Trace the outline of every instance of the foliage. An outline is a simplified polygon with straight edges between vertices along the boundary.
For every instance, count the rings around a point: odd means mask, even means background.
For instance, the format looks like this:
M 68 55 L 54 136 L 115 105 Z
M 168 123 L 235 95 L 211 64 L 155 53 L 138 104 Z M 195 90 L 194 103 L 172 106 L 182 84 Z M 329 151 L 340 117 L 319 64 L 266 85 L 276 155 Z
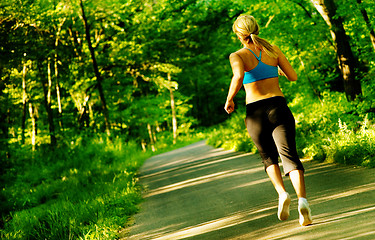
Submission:
M 356 165 L 361 165 L 369 167 L 374 167 L 375 159 L 372 152 L 373 150 L 374 136 L 373 132 L 375 128 L 373 120 L 375 116 L 374 111 L 375 106 L 372 101 L 362 101 L 358 99 L 357 102 L 347 102 L 344 95 L 340 93 L 325 92 L 322 103 L 308 98 L 300 99 L 296 98 L 290 105 L 295 115 L 297 123 L 297 143 L 302 155 L 318 160 Z M 369 92 L 364 98 L 373 98 L 372 92 Z M 309 107 L 302 108 L 302 104 Z
M 2 224 L 4 228 L 1 232 L 1 239 L 106 239 L 113 238 L 129 216 L 137 211 L 137 204 L 141 200 L 136 174 L 144 159 L 151 155 L 139 151 L 134 143 L 125 143 L 120 139 L 109 141 L 102 137 L 88 139 L 82 136 L 52 152 L 48 147 L 42 151 L 30 153 L 30 149 L 24 148 L 14 151 L 13 162 L 8 162 L 7 171 L 1 178 L 5 185 L 2 191 L 2 197 L 7 201 L 2 201 Z
M 138 205 L 141 200 L 141 188 L 138 184 L 137 171 L 145 159 L 151 156 L 151 152 L 145 153 L 133 142 L 125 142 L 120 137 L 110 141 L 107 136 L 80 136 L 57 149 L 51 151 L 48 146 L 43 150 L 31 153 L 29 148 L 12 149 L 12 162 L 7 162 L 6 170 L 0 179 L 4 187 L 1 192 L 1 239 L 116 239 L 118 233 L 126 223 L 128 218 L 138 210 Z M 172 146 L 172 139 L 164 139 L 165 145 L 158 147 L 163 151 L 157 151 L 159 153 L 181 147 L 202 138 L 198 136 L 188 136 L 182 138 L 179 144 Z
M 230 149 L 236 151 L 242 151 L 255 153 L 257 149 L 249 137 L 246 128 L 245 121 L 245 112 L 243 108 L 237 109 L 237 113 L 234 113 L 228 121 L 220 125 L 215 126 L 210 128 L 210 130 L 207 134 L 207 143 L 212 145 L 216 147 L 221 147 L 226 149 Z
M 30 103 L 36 112 L 35 120 L 38 132 L 35 145 L 45 144 L 49 136 L 66 137 L 82 131 L 102 132 L 105 128 L 105 111 L 102 99 L 107 103 L 111 132 L 115 136 L 120 134 L 140 144 L 151 144 L 152 135 L 163 135 L 167 132 L 172 132 L 172 121 L 169 90 L 174 89 L 176 99 L 177 121 L 179 128 L 210 126 L 228 119 L 222 108 L 231 74 L 228 58 L 229 54 L 239 48 L 239 42 L 231 31 L 232 22 L 240 13 L 249 13 L 256 17 L 261 27 L 260 35 L 283 49 L 300 76 L 299 84 L 283 82 L 282 87 L 290 102 L 296 93 L 302 92 L 320 97 L 324 91 L 343 91 L 343 85 L 335 58 L 335 49 L 327 26 L 310 2 L 297 0 L 283 4 L 279 1 L 264 0 L 260 1 L 201 1 L 195 0 L 181 1 L 102 1 L 82 0 L 90 30 L 89 34 L 99 70 L 103 91 L 99 91 L 98 81 L 94 72 L 79 2 L 63 1 L 34 1 L 17 4 L 15 0 L 8 0 L 1 3 L 0 17 L 2 25 L 0 30 L 1 44 L 0 70 L 2 94 L 0 98 L 1 108 L 0 114 L 7 120 L 1 123 L 2 138 L 14 143 L 24 138 L 30 144 L 32 119 L 27 110 Z M 354 1 L 335 0 L 340 3 L 338 13 L 344 20 L 344 25 L 360 65 L 358 77 L 365 83 L 371 80 L 374 64 L 368 32 L 360 10 L 365 9 L 369 16 L 373 16 L 373 3 L 365 0 L 359 5 Z M 375 25 L 374 19 L 370 17 L 370 24 Z
M 375 167 L 375 147 L 374 143 L 375 135 L 375 130 L 374 125 L 369 127 L 369 122 L 367 116 L 362 123 L 360 129 L 356 131 L 349 129 L 348 128 L 347 124 L 343 123 L 339 119 L 339 131 L 326 139 L 325 138 L 325 143 L 322 147 L 325 152 L 327 161 L 336 162 L 349 165 L 358 165 L 366 167 Z

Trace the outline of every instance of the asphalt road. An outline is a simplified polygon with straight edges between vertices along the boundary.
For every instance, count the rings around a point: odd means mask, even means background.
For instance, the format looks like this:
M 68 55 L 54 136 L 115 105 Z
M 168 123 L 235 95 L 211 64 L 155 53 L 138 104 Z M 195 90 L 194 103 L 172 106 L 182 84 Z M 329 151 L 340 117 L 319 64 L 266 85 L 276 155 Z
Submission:
M 338 166 L 334 164 L 320 163 L 309 161 L 304 162 L 307 192 L 313 218 L 313 224 L 303 228 L 298 223 L 297 200 L 289 178 L 284 178 L 286 187 L 292 198 L 290 217 L 287 221 L 279 221 L 277 217 L 277 195 L 263 168 L 260 158 L 256 155 L 227 151 L 209 146 L 202 141 L 183 148 L 155 156 L 147 160 L 140 171 L 140 183 L 145 187 L 144 194 L 145 201 L 140 205 L 140 212 L 133 217 L 131 224 L 121 232 L 121 239 L 137 240 L 154 239 L 197 239 L 201 240 L 244 239 L 375 239 L 375 169 L 369 169 Z

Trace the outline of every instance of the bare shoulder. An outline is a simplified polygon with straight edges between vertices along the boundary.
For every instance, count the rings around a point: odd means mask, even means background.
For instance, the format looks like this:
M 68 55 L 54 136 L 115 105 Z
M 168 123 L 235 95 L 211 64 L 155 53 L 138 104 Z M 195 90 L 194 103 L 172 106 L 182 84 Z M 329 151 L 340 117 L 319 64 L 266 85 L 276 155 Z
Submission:
M 229 55 L 229 59 L 232 59 L 238 57 L 238 53 L 236 52 L 234 52 Z
M 234 52 L 229 55 L 229 60 L 232 62 L 237 61 L 241 61 L 242 59 L 241 54 L 241 50 L 237 50 L 239 51 Z
M 237 50 L 237 51 L 230 54 L 229 57 L 230 58 L 236 58 L 240 57 L 240 56 L 242 53 L 243 52 L 241 48 L 240 50 Z
M 243 75 L 244 63 L 242 58 L 238 50 L 237 52 L 231 53 L 229 57 L 230 63 L 234 74 Z

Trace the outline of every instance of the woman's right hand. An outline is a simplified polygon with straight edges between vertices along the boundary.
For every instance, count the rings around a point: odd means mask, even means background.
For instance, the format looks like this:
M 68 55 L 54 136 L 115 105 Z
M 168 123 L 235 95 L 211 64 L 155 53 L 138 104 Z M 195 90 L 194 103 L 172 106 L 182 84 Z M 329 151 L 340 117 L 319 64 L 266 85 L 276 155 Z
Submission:
M 227 113 L 230 114 L 234 111 L 235 107 L 234 101 L 232 100 L 228 101 L 227 101 L 224 108 Z

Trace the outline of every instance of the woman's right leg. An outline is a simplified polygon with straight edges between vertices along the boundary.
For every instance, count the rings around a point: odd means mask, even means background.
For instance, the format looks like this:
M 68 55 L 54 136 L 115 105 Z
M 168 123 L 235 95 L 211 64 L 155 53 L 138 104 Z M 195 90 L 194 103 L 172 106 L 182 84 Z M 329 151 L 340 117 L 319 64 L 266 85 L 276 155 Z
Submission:
M 296 147 L 295 138 L 295 122 L 292 114 L 289 109 L 285 107 L 283 111 L 275 111 L 275 115 L 274 118 L 280 120 L 280 125 L 275 128 L 273 135 L 279 153 L 283 164 L 284 171 L 290 178 L 294 188 L 298 197 L 298 205 L 299 219 L 300 225 L 304 226 L 308 225 L 312 223 L 311 212 L 309 205 L 307 201 L 306 196 L 304 173 L 304 169 L 302 164 L 298 156 Z M 277 110 L 283 110 L 282 108 Z

